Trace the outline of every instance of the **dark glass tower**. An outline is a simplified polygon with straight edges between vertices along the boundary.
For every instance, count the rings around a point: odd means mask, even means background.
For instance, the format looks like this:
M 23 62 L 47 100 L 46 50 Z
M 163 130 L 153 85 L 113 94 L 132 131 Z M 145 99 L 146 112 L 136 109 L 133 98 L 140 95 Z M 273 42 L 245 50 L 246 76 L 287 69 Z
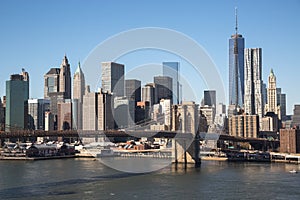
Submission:
M 180 101 L 181 103 L 180 85 L 179 80 L 179 75 L 180 63 L 178 62 L 163 62 L 163 76 L 167 76 L 172 78 L 172 86 L 173 92 L 172 90 L 173 96 L 173 103 L 178 104 Z
M 234 105 L 237 107 L 243 107 L 244 99 L 244 42 L 245 44 L 244 39 L 242 35 L 238 34 L 237 21 L 237 13 L 236 16 L 236 28 L 235 26 L 236 33 L 232 35 L 230 39 L 229 40 L 229 103 L 230 105 Z

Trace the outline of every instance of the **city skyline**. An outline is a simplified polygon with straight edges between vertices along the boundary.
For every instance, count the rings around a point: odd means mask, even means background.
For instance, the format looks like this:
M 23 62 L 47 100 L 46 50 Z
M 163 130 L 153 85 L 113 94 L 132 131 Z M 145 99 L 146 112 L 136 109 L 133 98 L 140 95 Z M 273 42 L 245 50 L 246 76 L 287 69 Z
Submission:
M 297 66 L 297 58 L 299 54 L 297 50 L 298 38 L 293 36 L 300 32 L 299 23 L 296 19 L 300 9 L 300 3 L 296 1 L 282 2 L 259 1 L 251 2 L 243 2 L 231 1 L 218 3 L 221 6 L 215 6 L 215 2 L 210 3 L 204 2 L 193 2 L 175 5 L 167 2 L 157 2 L 143 7 L 144 3 L 134 2 L 130 5 L 123 2 L 114 3 L 92 2 L 90 6 L 75 0 L 71 4 L 65 1 L 53 3 L 44 3 L 34 2 L 34 6 L 20 1 L 18 6 L 13 6 L 13 3 L 2 1 L 2 9 L 0 23 L 3 28 L 0 51 L 3 56 L 0 62 L 2 72 L 0 76 L 0 96 L 5 95 L 5 81 L 9 79 L 10 75 L 23 68 L 31 75 L 30 98 L 43 98 L 43 75 L 52 67 L 56 67 L 60 64 L 62 55 L 66 53 L 69 59 L 72 76 L 76 70 L 78 61 L 83 61 L 94 47 L 109 37 L 123 31 L 134 28 L 147 27 L 160 27 L 172 29 L 186 34 L 204 47 L 215 63 L 222 77 L 226 92 L 228 92 L 228 40 L 233 33 L 235 24 L 234 7 L 238 6 L 239 31 L 245 39 L 245 48 L 261 47 L 264 51 L 262 69 L 265 84 L 271 68 L 277 76 L 277 84 L 287 96 L 287 114 L 292 114 L 294 104 L 299 103 L 297 89 L 289 80 L 296 79 L 300 69 Z M 139 63 L 143 63 L 149 61 L 142 57 L 136 60 L 124 60 L 123 64 L 129 69 Z M 121 13 L 106 17 L 108 11 L 113 7 Z M 169 57 L 163 60 L 154 57 L 153 62 L 158 63 L 169 61 Z M 179 12 L 162 12 L 169 6 Z M 252 9 L 256 9 L 256 16 L 252 14 Z M 195 99 L 196 103 L 200 103 L 200 99 Z M 100 62 L 99 64 L 99 73 L 101 73 Z M 134 8 L 138 12 L 131 12 Z M 83 73 L 86 66 L 82 66 Z M 78 17 L 77 13 L 82 13 Z M 100 28 L 106 26 L 110 28 Z M 40 16 L 38 20 L 36 16 Z

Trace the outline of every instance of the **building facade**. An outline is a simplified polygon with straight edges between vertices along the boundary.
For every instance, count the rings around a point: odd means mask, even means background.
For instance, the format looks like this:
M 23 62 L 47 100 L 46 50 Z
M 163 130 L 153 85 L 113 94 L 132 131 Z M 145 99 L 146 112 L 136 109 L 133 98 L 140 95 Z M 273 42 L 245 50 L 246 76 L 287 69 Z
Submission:
M 241 107 L 243 106 L 244 92 L 244 44 L 245 42 L 243 37 L 241 34 L 237 34 L 237 26 L 236 29 L 236 34 L 232 35 L 230 39 L 229 40 L 229 104 L 234 105 L 236 104 Z
M 112 94 L 101 91 L 98 94 L 98 106 L 97 104 L 98 112 L 98 130 L 110 130 L 115 128 L 115 123 L 114 116 L 113 111 L 114 113 L 114 105 L 113 98 Z
M 149 83 L 145 85 L 142 89 L 142 102 L 149 102 L 149 106 L 151 106 L 156 103 L 155 95 L 156 97 L 155 92 L 155 90 L 154 83 Z
M 300 130 L 298 129 L 280 129 L 280 152 L 285 153 L 300 153 Z
M 244 81 L 245 87 L 244 105 L 245 113 L 246 113 L 250 115 L 258 115 L 261 122 L 261 120 L 264 114 L 264 107 L 263 103 L 262 86 L 263 83 L 262 78 L 262 49 L 260 48 L 247 48 L 244 55 L 245 59 L 245 64 L 244 62 L 245 70 L 245 83 Z
M 163 76 L 167 76 L 172 78 L 172 83 L 173 103 L 178 104 L 181 102 L 180 85 L 180 75 L 179 77 L 180 63 L 178 62 L 163 62 L 162 64 L 163 66 L 162 70 L 163 72 Z
M 29 88 L 29 77 L 28 73 L 24 71 L 23 69 L 21 74 L 15 74 L 11 75 L 10 80 L 6 81 L 6 102 L 5 125 L 5 131 L 19 130 L 23 130 L 28 128 L 28 110 Z
M 300 105 L 294 105 L 292 120 L 292 127 L 296 127 L 298 126 L 299 128 L 300 124 Z
M 278 106 L 277 99 L 277 95 L 276 80 L 276 76 L 275 76 L 272 68 L 269 76 L 268 79 L 268 80 L 267 97 L 268 95 L 267 99 L 266 112 L 275 112 L 273 113 L 278 114 L 278 109 L 277 104 Z
M 277 103 L 279 107 L 278 109 L 279 109 L 280 116 L 278 116 L 280 120 L 284 120 L 286 116 L 286 94 L 282 93 L 282 92 L 281 88 L 277 88 L 276 90 L 277 94 Z
M 155 96 L 156 102 L 154 103 L 159 103 L 161 99 L 170 99 L 172 104 L 173 104 L 173 89 L 172 78 L 167 76 L 155 76 L 154 78 L 155 90 L 156 98 Z
M 124 96 L 124 65 L 122 64 L 111 62 L 102 62 L 102 88 L 104 92 L 108 92 L 113 94 L 113 96 Z
M 90 92 L 92 93 L 86 93 L 83 97 L 83 130 L 98 130 L 98 108 L 97 104 L 98 100 L 98 94 L 94 92 Z
M 135 106 L 135 102 L 126 97 L 118 97 L 114 98 L 114 114 L 115 128 L 122 129 L 133 127 L 135 124 Z
M 212 106 L 216 107 L 217 106 L 216 101 L 216 91 L 214 90 L 204 90 L 204 100 L 203 104 L 208 106 Z
M 50 98 L 49 93 L 54 93 L 59 92 L 59 80 L 60 68 L 51 68 L 44 76 L 44 99 L 48 99 Z
M 141 101 L 141 82 L 140 80 L 132 79 L 127 79 L 129 80 L 125 80 L 125 96 L 129 98 L 130 100 L 135 102 L 135 104 L 140 101 Z
M 229 118 L 229 134 L 236 137 L 251 138 L 257 138 L 259 130 L 259 119 L 258 115 L 236 115 Z
M 82 128 L 82 118 L 83 112 L 82 114 L 83 97 L 85 93 L 85 77 L 80 66 L 80 61 L 76 70 L 73 77 L 73 128 L 79 130 L 83 129 Z
M 65 55 L 62 61 L 60 68 L 59 85 L 59 92 L 65 93 L 64 94 L 64 98 L 67 99 L 71 99 L 71 78 L 70 63 L 69 65 L 68 60 L 66 56 L 67 55 Z
M 46 99 L 29 99 L 28 102 L 28 113 L 29 129 L 34 130 L 45 130 L 45 113 L 50 110 L 50 100 Z
M 67 99 L 63 101 L 65 102 L 58 102 L 58 130 L 69 130 L 73 129 L 73 122 L 72 118 L 73 114 L 72 111 L 73 111 L 72 107 L 72 103 L 71 99 Z

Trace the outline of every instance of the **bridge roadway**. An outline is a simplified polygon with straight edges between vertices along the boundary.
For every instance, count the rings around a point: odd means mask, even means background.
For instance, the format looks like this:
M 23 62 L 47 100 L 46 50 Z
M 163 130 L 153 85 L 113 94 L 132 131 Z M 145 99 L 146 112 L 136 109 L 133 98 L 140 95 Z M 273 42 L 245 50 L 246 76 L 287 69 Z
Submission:
M 4 132 L 0 132 L 0 139 L 18 138 L 35 137 L 83 137 L 81 136 L 88 137 L 95 137 L 96 135 L 103 136 L 110 137 L 108 138 L 115 137 L 120 137 L 118 138 L 127 137 L 132 137 L 139 138 L 143 137 L 152 138 L 173 138 L 192 139 L 194 136 L 190 133 L 185 133 L 170 131 L 142 131 L 140 130 L 136 131 L 116 130 L 94 131 L 79 131 L 75 130 L 57 131 L 30 130 L 21 130 L 23 131 Z M 214 138 L 220 140 L 226 141 L 241 142 L 260 142 L 269 141 L 265 138 L 246 138 L 236 137 L 228 135 L 222 135 L 214 134 Z M 200 140 L 207 139 L 211 137 L 207 137 L 211 133 L 200 133 Z

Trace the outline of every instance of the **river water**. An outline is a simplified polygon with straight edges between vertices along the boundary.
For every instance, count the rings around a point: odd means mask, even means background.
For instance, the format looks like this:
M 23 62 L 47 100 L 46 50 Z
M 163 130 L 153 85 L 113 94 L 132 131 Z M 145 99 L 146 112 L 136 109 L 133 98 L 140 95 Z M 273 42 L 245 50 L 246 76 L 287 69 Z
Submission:
M 0 199 L 62 199 L 66 200 L 73 199 L 178 199 L 287 199 L 300 199 L 300 173 L 293 174 L 288 172 L 293 169 L 300 171 L 300 165 L 273 163 L 243 163 L 208 161 L 203 161 L 201 167 L 196 169 L 191 165 L 186 169 L 180 165 L 176 168 L 173 164 L 153 173 L 136 174 L 121 172 L 112 169 L 93 159 L 65 159 L 34 161 L 0 161 Z

